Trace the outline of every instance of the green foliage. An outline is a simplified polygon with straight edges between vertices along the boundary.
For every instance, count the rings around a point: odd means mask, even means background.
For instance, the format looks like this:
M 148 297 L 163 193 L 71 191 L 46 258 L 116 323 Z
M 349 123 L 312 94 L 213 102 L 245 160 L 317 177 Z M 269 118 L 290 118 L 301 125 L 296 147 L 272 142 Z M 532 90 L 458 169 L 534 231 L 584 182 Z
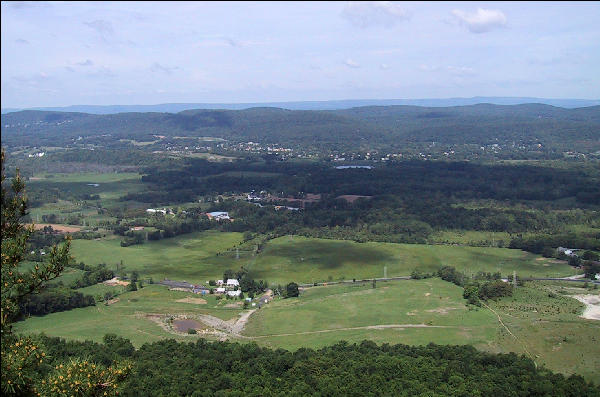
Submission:
M 458 271 L 452 266 L 445 266 L 438 270 L 437 274 L 442 280 L 450 282 L 458 286 L 464 286 L 466 281 L 467 281 L 467 277 L 462 273 Z
M 285 297 L 287 298 L 294 297 L 298 297 L 299 295 L 299 291 L 298 284 L 294 282 L 290 283 L 286 285 L 285 293 Z
M 27 247 L 27 240 L 33 231 L 33 227 L 25 228 L 20 220 L 26 214 L 27 200 L 24 194 L 24 184 L 18 172 L 12 182 L 10 191 L 5 191 L 4 150 L 2 150 L 1 159 L 2 166 L 1 237 L 2 241 L 1 296 L 2 323 L 1 332 L 1 390 L 6 395 L 28 395 L 49 396 L 76 395 L 81 396 L 114 395 L 117 391 L 116 381 L 122 380 L 130 368 L 122 369 L 105 368 L 88 362 L 72 362 L 66 365 L 59 363 L 52 374 L 41 374 L 40 367 L 43 363 L 45 355 L 42 347 L 31 339 L 12 334 L 12 325 L 26 299 L 35 293 L 40 291 L 45 282 L 57 277 L 71 259 L 69 238 L 62 247 L 52 246 L 47 264 L 37 264 L 30 271 L 21 271 L 20 265 Z
M 485 396 L 490 395 L 570 395 L 576 390 L 576 395 L 584 397 L 597 395 L 600 389 L 578 376 L 567 377 L 542 369 L 537 369 L 531 359 L 513 354 L 492 354 L 480 352 L 470 346 L 443 346 L 432 344 L 421 346 L 394 345 L 384 344 L 379 346 L 370 340 L 352 344 L 342 341 L 317 350 L 303 348 L 293 353 L 282 349 L 273 350 L 259 347 L 255 343 L 243 344 L 223 342 L 211 343 L 201 339 L 191 343 L 178 343 L 172 340 L 166 340 L 142 346 L 133 358 L 134 364 L 125 382 L 122 396 L 140 396 L 193 395 L 200 390 L 202 394 L 220 395 L 225 389 L 229 395 L 350 395 L 376 390 L 383 395 Z M 57 355 L 72 355 L 76 357 L 85 354 L 94 347 L 83 342 L 68 344 L 58 343 L 54 350 Z M 102 345 L 95 345 L 95 351 L 102 352 Z
M 484 300 L 491 299 L 496 299 L 501 297 L 505 297 L 512 296 L 513 292 L 513 288 L 512 284 L 504 282 L 499 280 L 492 281 L 486 282 L 480 285 L 478 293 L 480 299 Z

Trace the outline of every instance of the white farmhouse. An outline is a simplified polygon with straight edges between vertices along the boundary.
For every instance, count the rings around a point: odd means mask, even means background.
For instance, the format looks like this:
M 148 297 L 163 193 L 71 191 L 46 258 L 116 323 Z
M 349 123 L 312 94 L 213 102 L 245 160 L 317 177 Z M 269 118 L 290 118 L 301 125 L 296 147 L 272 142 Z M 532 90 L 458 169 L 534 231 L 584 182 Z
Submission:
M 239 287 L 239 281 L 236 279 L 228 279 L 226 284 L 228 288 L 229 287 Z

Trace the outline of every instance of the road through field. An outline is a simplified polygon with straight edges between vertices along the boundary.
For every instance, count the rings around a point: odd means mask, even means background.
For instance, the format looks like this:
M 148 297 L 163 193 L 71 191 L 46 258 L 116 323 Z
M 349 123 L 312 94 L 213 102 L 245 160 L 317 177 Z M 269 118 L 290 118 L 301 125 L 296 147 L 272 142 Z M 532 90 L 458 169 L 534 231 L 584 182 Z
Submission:
M 282 336 L 291 336 L 312 334 L 327 333 L 332 332 L 343 331 L 381 329 L 393 329 L 416 328 L 461 328 L 457 326 L 438 326 L 423 324 L 383 324 L 381 325 L 375 325 L 355 327 L 349 327 L 329 329 L 310 331 L 306 331 L 294 333 L 288 333 L 276 334 L 264 335 L 249 337 L 247 338 L 256 339 Z

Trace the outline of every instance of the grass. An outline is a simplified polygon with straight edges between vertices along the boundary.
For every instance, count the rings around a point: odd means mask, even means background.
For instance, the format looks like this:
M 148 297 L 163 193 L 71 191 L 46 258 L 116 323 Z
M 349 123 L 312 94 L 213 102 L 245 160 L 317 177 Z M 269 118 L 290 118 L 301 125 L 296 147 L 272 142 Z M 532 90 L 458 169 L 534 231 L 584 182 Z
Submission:
M 85 295 L 90 295 L 94 297 L 94 298 L 99 297 L 104 297 L 106 292 L 111 292 L 115 295 L 118 295 L 124 292 L 127 289 L 123 286 L 116 285 L 114 286 L 106 285 L 102 283 L 98 283 L 90 286 L 77 289 L 76 291 L 81 293 Z
M 242 241 L 242 234 L 205 231 L 127 247 L 120 247 L 120 239 L 114 237 L 98 240 L 73 240 L 72 253 L 77 261 L 82 261 L 88 264 L 107 263 L 113 270 L 122 260 L 127 272 L 138 271 L 142 277 L 151 277 L 157 280 L 165 278 L 203 283 L 210 279 L 220 279 L 225 269 L 237 270 L 244 265 L 255 279 L 263 279 L 272 284 L 286 284 L 292 281 L 303 283 L 343 279 L 383 277 L 385 265 L 388 276 L 408 276 L 414 268 L 418 268 L 425 272 L 432 272 L 445 265 L 450 265 L 467 274 L 482 271 L 509 275 L 515 270 L 521 277 L 538 276 L 566 276 L 576 274 L 575 270 L 563 262 L 539 257 L 522 251 L 502 248 L 380 243 L 358 243 L 350 241 L 333 240 L 286 236 L 270 241 L 261 253 L 254 256 L 251 251 L 239 250 L 239 260 L 234 247 Z
M 525 354 L 535 359 L 536 364 L 564 374 L 578 373 L 590 381 L 598 378 L 600 364 L 600 322 L 579 317 L 584 305 L 563 294 L 588 293 L 598 294 L 598 290 L 586 290 L 565 284 L 533 282 L 517 289 L 512 297 L 488 302 L 515 337 L 507 332 L 494 312 L 486 308 L 466 307 L 461 288 L 438 279 L 378 282 L 375 289 L 370 283 L 306 288 L 298 298 L 276 299 L 252 315 L 244 331 L 245 339 L 234 339 L 241 342 L 255 342 L 262 346 L 295 350 L 301 347 L 317 348 L 344 340 L 353 343 L 367 339 L 380 343 L 422 345 L 433 342 L 439 344 L 471 344 L 484 351 Z M 28 319 L 15 325 L 16 331 L 25 334 L 42 332 L 67 339 L 100 341 L 105 333 L 115 333 L 129 339 L 138 347 L 145 343 L 167 338 L 190 342 L 201 335 L 178 335 L 167 331 L 149 318 L 149 314 L 193 316 L 199 314 L 209 314 L 225 320 L 237 318 L 242 308 L 226 308 L 227 300 L 217 301 L 215 295 L 205 295 L 206 304 L 182 303 L 177 300 L 200 296 L 189 293 L 169 290 L 163 286 L 148 285 L 140 290 L 121 294 L 118 302 L 108 306 L 104 304 Z
M 576 373 L 584 376 L 588 379 L 598 379 L 600 372 L 600 321 L 583 319 L 579 316 L 585 306 L 567 295 L 580 294 L 599 294 L 598 290 L 587 290 L 562 283 L 530 282 L 526 288 L 518 288 L 512 297 L 503 299 L 489 305 L 501 315 L 502 320 L 518 339 L 516 339 L 500 328 L 495 339 L 485 348 L 494 352 L 505 352 L 512 351 L 525 354 L 530 353 L 537 363 L 566 374 Z
M 515 270 L 520 276 L 567 276 L 577 273 L 563 262 L 558 263 L 523 251 L 503 248 L 381 243 L 359 243 L 348 241 L 286 236 L 271 240 L 261 254 L 255 257 L 245 258 L 246 266 L 256 278 L 266 279 L 273 283 L 286 283 L 292 281 L 308 283 L 330 280 L 377 277 L 384 277 L 384 265 L 388 276 L 405 276 L 410 274 L 413 269 L 418 268 L 425 272 L 432 272 L 445 265 L 450 265 L 465 273 L 474 273 L 481 271 L 493 273 L 499 271 L 504 275 L 511 274 Z
M 108 306 L 101 303 L 90 307 L 75 309 L 70 311 L 55 313 L 40 317 L 32 317 L 24 321 L 15 324 L 15 331 L 26 334 L 43 332 L 49 336 L 58 336 L 73 340 L 91 340 L 100 342 L 106 333 L 114 333 L 131 340 L 133 344 L 139 347 L 144 343 L 156 341 L 167 338 L 171 338 L 182 341 L 189 341 L 190 337 L 177 335 L 166 331 L 155 322 L 147 318 L 145 314 L 180 314 L 184 315 L 209 314 L 226 320 L 237 316 L 241 310 L 232 308 L 226 308 L 219 304 L 213 295 L 202 296 L 207 301 L 207 305 L 201 305 L 177 302 L 177 300 L 189 297 L 198 297 L 198 295 L 177 291 L 170 291 L 166 287 L 157 285 L 149 285 L 137 291 L 126 292 L 119 296 L 119 301 Z
M 152 277 L 156 281 L 166 278 L 198 283 L 204 283 L 210 279 L 220 279 L 227 268 L 239 269 L 240 265 L 234 265 L 228 257 L 216 255 L 222 251 L 233 246 L 242 241 L 242 233 L 224 233 L 213 231 L 206 231 L 187 234 L 157 241 L 149 241 L 144 244 L 125 247 L 120 247 L 120 239 L 115 238 L 98 240 L 73 240 L 72 245 L 72 254 L 77 261 L 82 261 L 88 264 L 106 263 L 112 269 L 116 269 L 116 265 L 122 261 L 126 272 L 138 271 L 142 278 Z
M 465 306 L 461 288 L 437 279 L 379 282 L 374 289 L 370 283 L 358 283 L 354 285 L 309 288 L 298 298 L 275 301 L 253 315 L 248 324 L 245 335 L 259 337 L 258 342 L 269 346 L 295 349 L 302 347 L 320 347 L 342 339 L 352 342 L 368 339 L 391 343 L 422 344 L 433 342 L 446 344 L 483 343 L 495 334 L 494 318 L 490 312 L 482 310 L 470 310 Z M 404 324 L 441 326 L 445 328 L 425 328 L 345 329 L 381 325 L 399 325 Z
M 88 172 L 84 173 L 59 173 L 49 174 L 47 173 L 38 175 L 27 183 L 32 184 L 37 183 L 40 181 L 44 181 L 60 183 L 104 183 L 137 180 L 141 180 L 141 175 L 137 173 L 99 173 Z

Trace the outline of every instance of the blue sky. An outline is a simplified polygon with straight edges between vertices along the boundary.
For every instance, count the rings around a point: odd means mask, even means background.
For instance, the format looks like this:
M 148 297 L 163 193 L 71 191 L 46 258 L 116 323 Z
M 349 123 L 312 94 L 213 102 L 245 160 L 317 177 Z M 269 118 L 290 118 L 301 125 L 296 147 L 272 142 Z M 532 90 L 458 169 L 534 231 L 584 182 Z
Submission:
M 549 2 L 266 2 L 109 2 L 9 2 L 1 5 L 1 85 L 2 107 L 63 106 L 77 104 L 151 104 L 171 102 L 254 102 L 348 99 L 435 98 L 485 96 L 526 96 L 552 98 L 600 99 L 600 2 L 569 3 Z

